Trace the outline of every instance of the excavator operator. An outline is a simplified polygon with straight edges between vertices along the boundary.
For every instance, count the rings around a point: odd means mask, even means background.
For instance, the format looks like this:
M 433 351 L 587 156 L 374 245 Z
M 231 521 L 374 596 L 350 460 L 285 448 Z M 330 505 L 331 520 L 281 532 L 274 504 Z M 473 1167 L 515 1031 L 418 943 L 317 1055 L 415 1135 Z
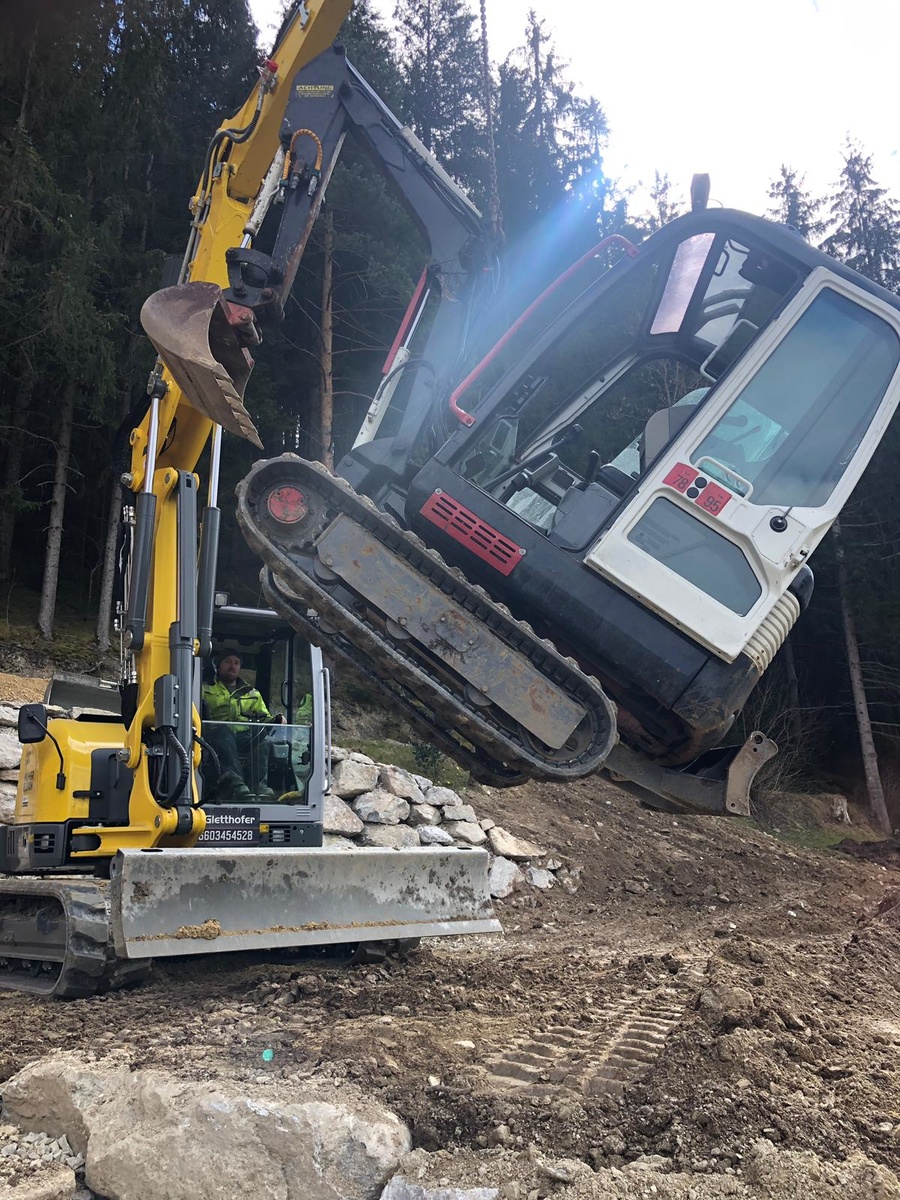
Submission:
M 217 757 L 218 773 L 213 768 L 212 792 L 219 803 L 247 803 L 260 788 L 267 765 L 267 750 L 259 724 L 277 725 L 285 722 L 284 715 L 271 715 L 260 692 L 241 676 L 242 658 L 237 650 L 229 648 L 221 653 L 218 660 L 215 680 L 202 688 L 205 738 Z
M 273 720 L 260 692 L 241 677 L 242 658 L 237 650 L 228 649 L 223 651 L 218 660 L 215 680 L 210 684 L 204 684 L 202 694 L 208 720 L 228 722 L 244 722 L 254 720 Z M 275 722 L 280 724 L 284 717 L 275 717 Z

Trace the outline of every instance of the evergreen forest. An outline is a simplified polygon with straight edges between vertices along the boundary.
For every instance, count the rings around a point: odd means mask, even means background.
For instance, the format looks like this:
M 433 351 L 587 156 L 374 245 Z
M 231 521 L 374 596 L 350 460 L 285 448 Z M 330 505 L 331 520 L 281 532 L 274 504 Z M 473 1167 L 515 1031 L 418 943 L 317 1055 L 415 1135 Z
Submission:
M 11 0 L 0 50 L 0 652 L 30 627 L 48 657 L 63 654 L 70 625 L 89 619 L 98 656 L 109 648 L 109 538 L 116 521 L 130 413 L 143 393 L 155 358 L 138 322 L 140 306 L 186 243 L 191 198 L 210 135 L 248 95 L 260 56 L 246 0 Z M 555 51 L 549 22 L 532 12 L 517 50 L 488 66 L 491 106 L 487 105 L 479 16 L 466 0 L 398 0 L 391 30 L 359 0 L 341 36 L 353 63 L 481 207 L 502 222 L 509 253 L 508 279 L 523 279 L 507 317 L 512 321 L 538 291 L 608 232 L 640 240 L 688 208 L 685 188 L 658 174 L 648 185 L 649 209 L 602 169 L 607 127 L 602 98 L 580 93 Z M 334 176 L 285 318 L 260 351 L 247 400 L 269 455 L 289 450 L 332 464 L 350 447 L 422 267 L 422 249 L 415 229 L 377 172 L 349 146 Z M 896 419 L 841 519 L 840 541 L 830 536 L 815 555 L 816 596 L 752 700 L 745 726 L 764 728 L 781 744 L 785 785 L 860 782 L 862 769 L 847 653 L 849 627 L 854 636 L 890 808 L 900 812 L 900 424 Z M 768 215 L 889 289 L 900 293 L 900 203 L 880 186 L 872 156 L 851 137 L 842 149 L 843 167 L 830 195 L 814 196 L 805 187 L 802 163 L 773 165 Z M 220 555 L 220 579 L 236 599 L 257 601 L 257 567 L 231 520 Z M 228 496 L 259 452 L 229 437 L 224 458 L 223 496 Z M 327 293 L 328 387 L 322 377 Z

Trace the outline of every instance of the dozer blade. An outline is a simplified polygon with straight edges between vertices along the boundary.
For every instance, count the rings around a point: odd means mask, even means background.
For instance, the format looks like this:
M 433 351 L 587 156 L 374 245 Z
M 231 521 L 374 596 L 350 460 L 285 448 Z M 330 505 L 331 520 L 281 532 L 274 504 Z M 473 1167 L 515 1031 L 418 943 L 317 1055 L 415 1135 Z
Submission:
M 342 944 L 353 942 L 499 932 L 502 928 L 493 913 L 487 883 L 488 854 L 481 850 L 407 849 L 279 849 L 250 847 L 226 851 L 165 849 L 157 852 L 123 850 L 113 860 L 110 889 L 110 915 L 115 951 L 120 957 L 144 959 L 165 956 Z
M 188 403 L 227 430 L 262 448 L 261 440 L 242 400 L 244 389 L 254 364 L 247 351 L 239 343 L 218 285 L 205 282 L 193 282 L 164 289 L 151 295 L 142 306 L 141 321 L 145 332 L 181 389 Z

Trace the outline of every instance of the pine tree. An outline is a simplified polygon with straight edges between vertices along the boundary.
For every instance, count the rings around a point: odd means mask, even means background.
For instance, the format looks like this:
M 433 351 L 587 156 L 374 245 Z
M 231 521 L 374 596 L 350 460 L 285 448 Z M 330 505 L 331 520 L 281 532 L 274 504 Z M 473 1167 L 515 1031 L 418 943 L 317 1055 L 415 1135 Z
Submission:
M 827 226 L 821 215 L 824 202 L 820 199 L 814 199 L 804 186 L 806 177 L 782 163 L 779 176 L 771 181 L 768 194 L 773 203 L 767 213 L 772 219 L 790 227 L 808 241 L 815 242 L 825 233 Z
M 640 223 L 651 233 L 661 228 L 686 211 L 683 198 L 673 193 L 673 185 L 667 173 L 661 174 L 658 170 L 654 172 L 654 181 L 649 190 L 651 208 L 641 219 Z
M 872 159 L 857 143 L 848 140 L 844 153 L 844 167 L 841 173 L 837 191 L 830 201 L 830 217 L 836 227 L 823 244 L 823 248 L 834 257 L 878 283 L 893 290 L 900 286 L 900 207 L 874 179 Z
M 394 17 L 400 49 L 399 64 L 406 91 L 406 111 L 414 131 L 448 171 L 470 188 L 484 177 L 485 140 L 481 54 L 474 14 L 467 9 L 463 0 L 398 0 Z

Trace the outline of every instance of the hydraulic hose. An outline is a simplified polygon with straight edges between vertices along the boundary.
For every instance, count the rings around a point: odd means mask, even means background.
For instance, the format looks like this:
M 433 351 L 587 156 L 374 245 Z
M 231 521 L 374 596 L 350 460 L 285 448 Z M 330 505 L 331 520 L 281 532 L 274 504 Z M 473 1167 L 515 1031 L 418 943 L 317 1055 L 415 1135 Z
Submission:
M 204 753 L 209 758 L 210 764 L 213 768 L 217 776 L 220 776 L 222 772 L 221 763 L 217 753 L 209 741 L 200 735 L 195 735 L 196 739 Z
M 178 739 L 173 728 L 169 725 L 160 728 L 167 744 L 180 760 L 182 765 L 180 776 L 176 783 L 164 797 L 156 796 L 157 801 L 163 808 L 171 808 L 187 786 L 191 770 L 191 764 L 190 757 L 186 749 Z

